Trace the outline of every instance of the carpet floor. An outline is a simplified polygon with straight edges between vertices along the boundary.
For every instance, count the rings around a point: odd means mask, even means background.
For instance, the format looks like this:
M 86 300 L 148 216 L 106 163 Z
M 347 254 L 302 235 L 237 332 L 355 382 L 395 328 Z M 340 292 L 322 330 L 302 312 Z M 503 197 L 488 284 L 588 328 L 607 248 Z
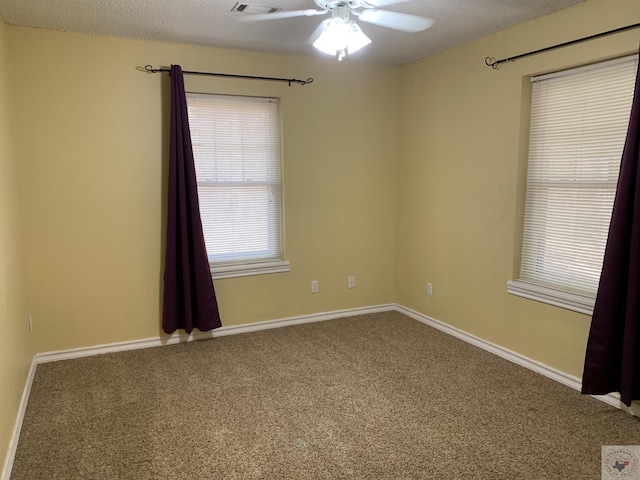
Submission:
M 489 480 L 600 479 L 602 445 L 640 445 L 639 419 L 393 311 L 155 348 L 42 364 L 37 367 L 10 480 L 55 479 L 203 480 L 208 479 L 468 479 Z

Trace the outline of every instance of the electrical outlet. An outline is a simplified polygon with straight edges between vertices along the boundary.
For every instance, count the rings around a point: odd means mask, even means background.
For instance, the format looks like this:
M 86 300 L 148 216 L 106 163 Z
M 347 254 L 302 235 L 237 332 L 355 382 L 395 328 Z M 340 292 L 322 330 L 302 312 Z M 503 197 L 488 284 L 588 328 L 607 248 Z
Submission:
M 29 332 L 32 332 L 33 325 L 32 324 L 32 315 L 30 314 L 28 318 L 29 328 Z
M 433 287 L 432 283 L 427 283 L 427 295 L 429 296 L 433 296 Z
M 317 280 L 313 280 L 311 283 L 311 293 L 318 293 L 318 282 Z
M 355 288 L 355 276 L 349 276 L 348 279 L 348 288 Z

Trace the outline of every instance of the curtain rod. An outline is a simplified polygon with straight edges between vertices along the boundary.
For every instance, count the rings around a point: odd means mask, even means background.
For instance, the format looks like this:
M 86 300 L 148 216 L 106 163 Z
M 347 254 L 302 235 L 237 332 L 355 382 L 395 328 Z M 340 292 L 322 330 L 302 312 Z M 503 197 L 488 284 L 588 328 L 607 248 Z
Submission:
M 313 82 L 313 78 L 308 78 L 307 80 L 293 79 L 269 77 L 243 75 L 220 73 L 189 71 L 183 71 L 182 74 L 193 75 L 201 75 L 212 76 L 227 77 L 247 79 L 251 79 L 275 81 L 287 82 L 290 87 L 292 83 L 297 83 L 301 85 L 305 85 Z M 170 72 L 170 69 L 162 68 L 155 69 L 150 65 L 145 65 L 144 70 L 149 73 Z
M 634 24 L 604 32 L 566 42 L 548 47 L 511 57 L 504 58 L 496 61 L 493 57 L 485 57 L 485 64 L 496 70 L 500 64 L 547 51 L 597 38 L 604 36 L 613 34 L 636 28 L 640 27 L 640 23 Z

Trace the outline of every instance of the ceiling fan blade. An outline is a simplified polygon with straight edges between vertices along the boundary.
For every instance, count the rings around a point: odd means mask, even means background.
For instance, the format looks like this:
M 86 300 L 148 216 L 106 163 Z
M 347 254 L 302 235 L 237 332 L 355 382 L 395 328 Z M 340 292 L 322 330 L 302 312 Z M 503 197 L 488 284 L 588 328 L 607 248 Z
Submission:
M 378 8 L 387 6 L 400 3 L 404 3 L 409 1 L 411 0 L 363 0 L 359 3 L 361 4 L 365 4 L 369 7 L 374 8 Z
M 427 29 L 435 22 L 432 19 L 414 15 L 389 11 L 373 9 L 366 9 L 358 14 L 359 19 L 365 22 L 397 30 L 414 33 Z
M 296 17 L 320 15 L 329 12 L 325 10 L 305 9 L 307 10 L 302 10 L 284 11 L 271 13 L 257 14 L 250 14 L 242 15 L 237 17 L 238 20 L 247 22 L 271 20 Z

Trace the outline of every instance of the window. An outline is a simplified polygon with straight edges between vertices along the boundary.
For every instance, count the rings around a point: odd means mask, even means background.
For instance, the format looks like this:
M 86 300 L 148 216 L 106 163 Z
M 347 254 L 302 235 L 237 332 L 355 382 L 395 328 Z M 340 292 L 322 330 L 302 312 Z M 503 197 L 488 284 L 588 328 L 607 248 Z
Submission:
M 277 99 L 189 93 L 187 97 L 188 112 L 196 170 L 201 216 L 208 256 L 214 278 L 270 273 L 289 270 L 289 263 L 282 260 L 281 222 L 282 194 L 280 167 L 280 147 L 278 106 Z
M 630 114 L 638 55 L 533 78 L 527 183 L 520 276 L 517 282 L 508 282 L 508 292 L 514 294 L 591 314 L 598 286 L 620 165 Z

